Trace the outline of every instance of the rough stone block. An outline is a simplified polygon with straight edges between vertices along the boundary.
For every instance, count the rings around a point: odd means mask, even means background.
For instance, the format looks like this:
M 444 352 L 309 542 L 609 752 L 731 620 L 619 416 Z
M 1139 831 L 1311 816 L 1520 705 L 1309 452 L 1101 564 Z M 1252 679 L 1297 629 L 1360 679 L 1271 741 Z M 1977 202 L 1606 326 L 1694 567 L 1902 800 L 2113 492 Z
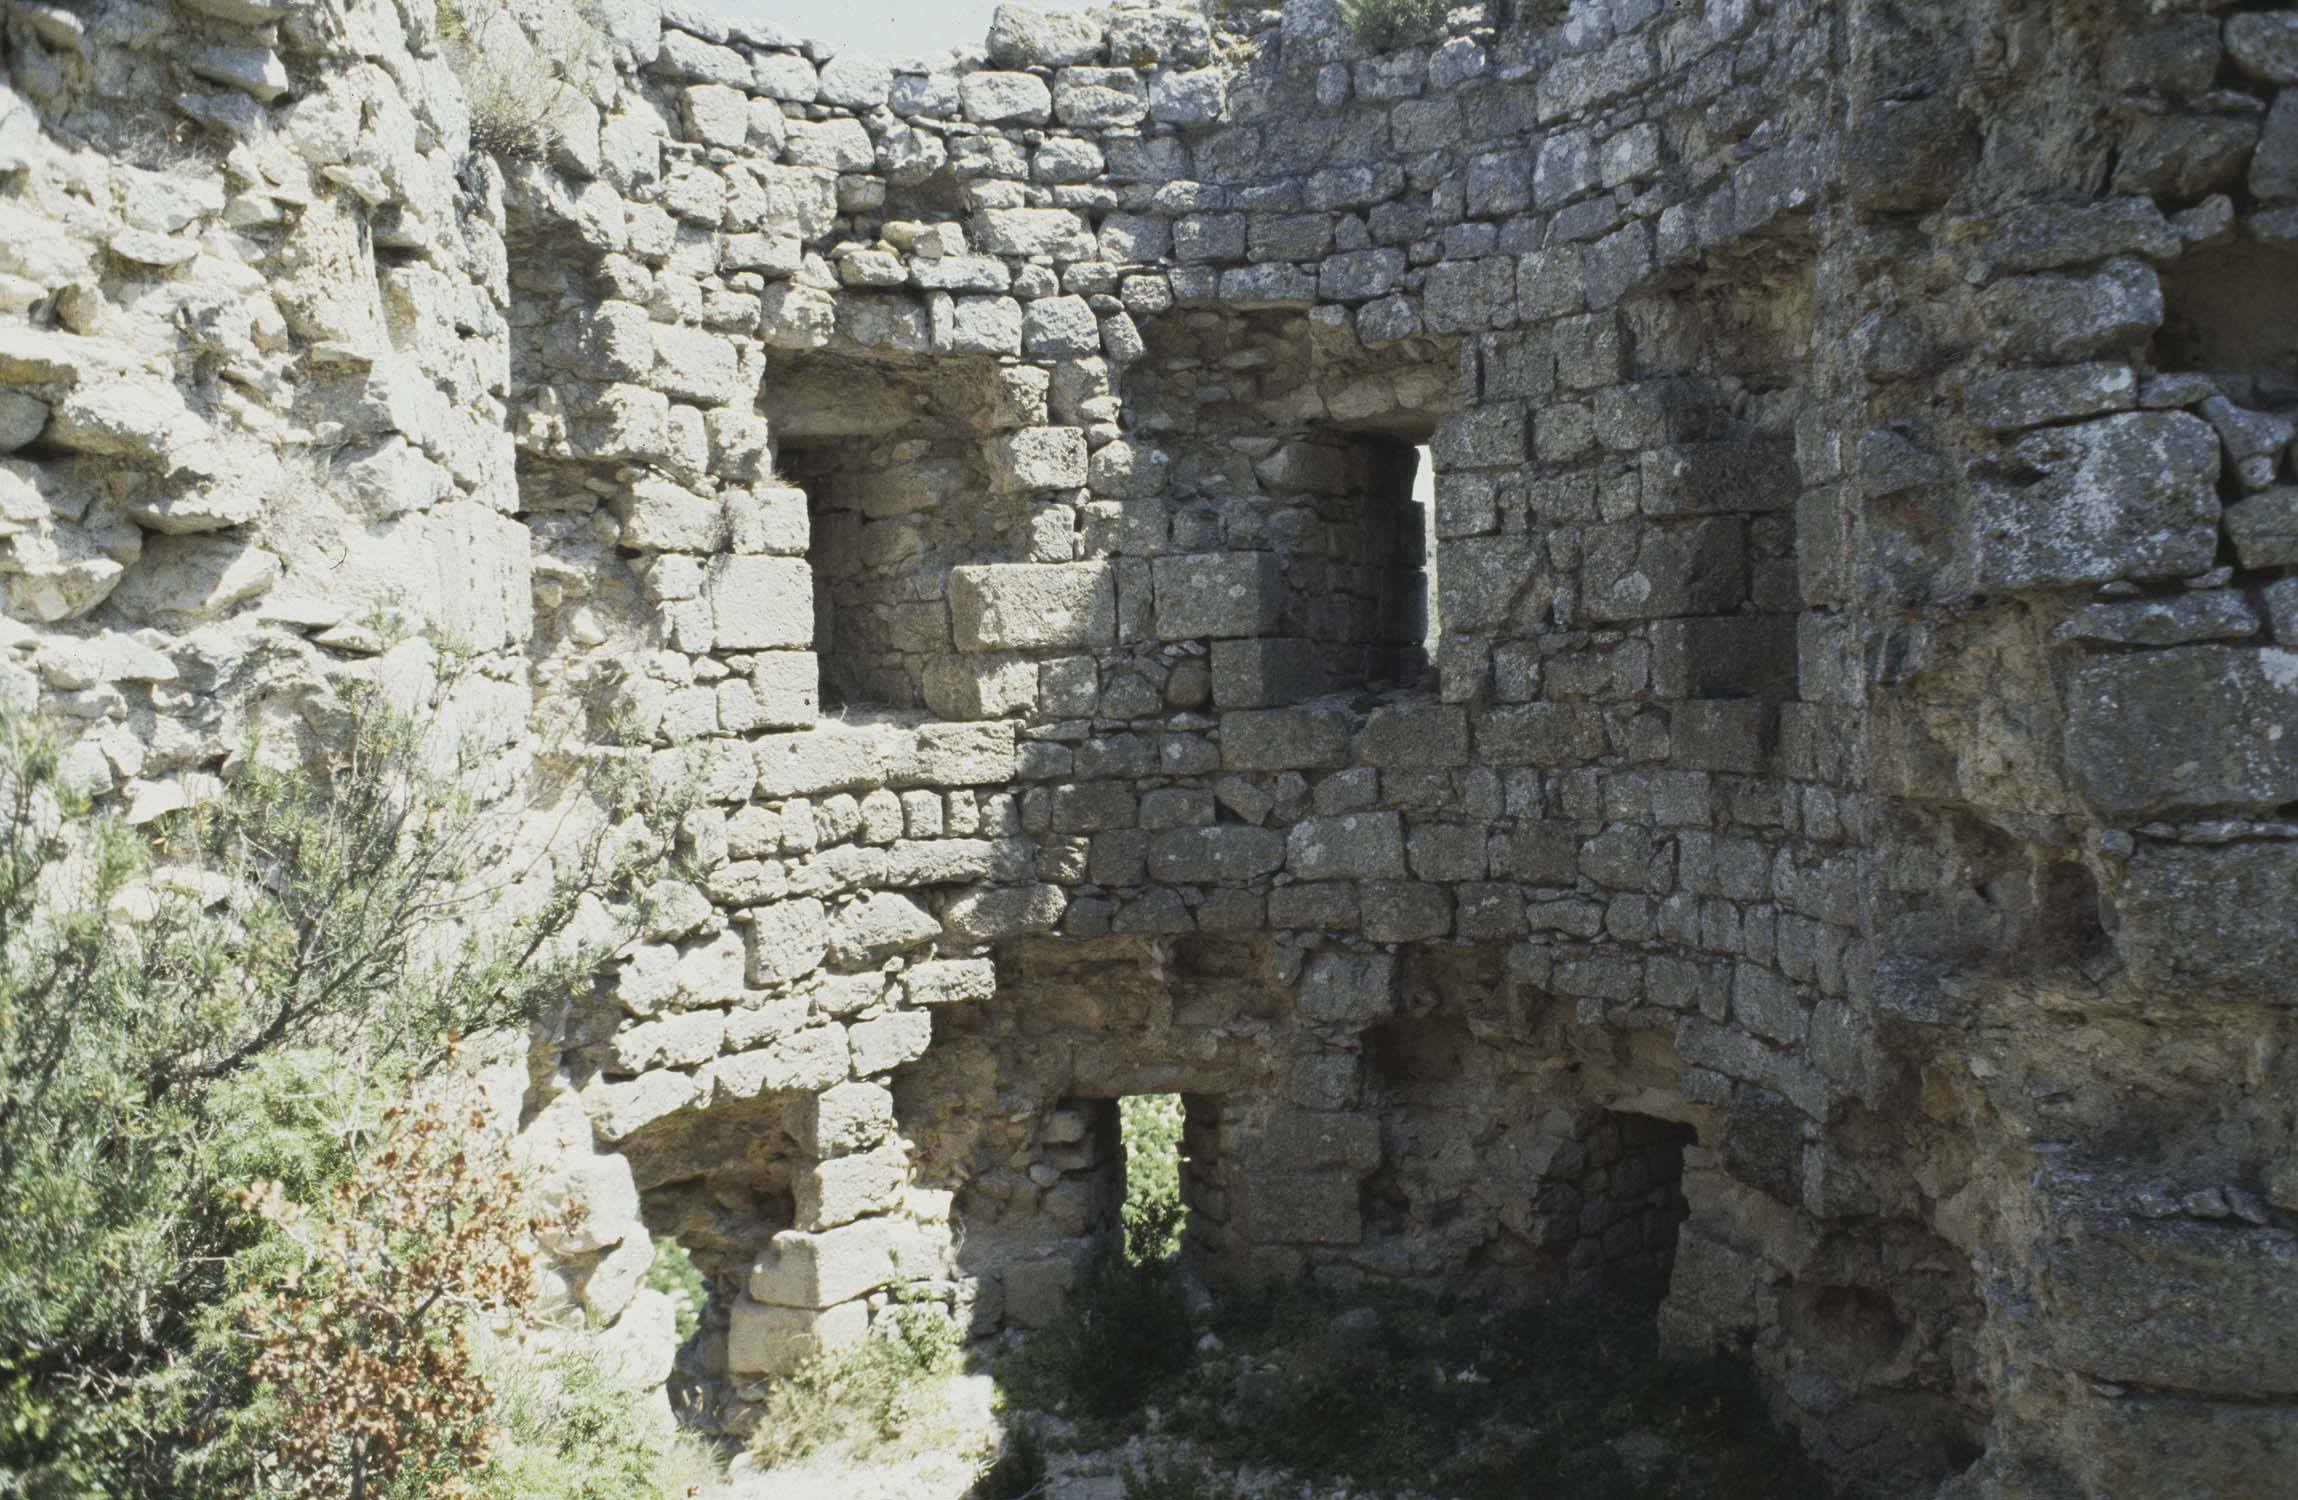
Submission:
M 748 982 L 765 986 L 791 984 L 820 967 L 828 942 L 823 904 L 812 898 L 800 898 L 753 911 L 749 931 Z
M 2119 578 L 2193 575 L 2209 568 L 2217 548 L 2219 443 L 2206 422 L 2181 412 L 2140 412 L 2036 433 L 2012 445 L 2007 457 L 2038 477 L 2023 484 L 1991 483 L 1977 487 L 1973 515 L 1982 584 L 2012 588 L 2103 582 Z
M 1402 819 L 1395 812 L 1367 812 L 1328 817 L 1309 817 L 1294 825 L 1287 835 L 1286 867 L 1301 880 L 1348 879 L 1403 879 L 1406 873 Z
M 1162 557 L 1152 561 L 1158 638 L 1169 641 L 1266 636 L 1277 630 L 1286 599 L 1282 565 L 1274 552 L 1244 552 Z
M 2298 652 L 2205 645 L 2108 657 L 2081 666 L 2071 679 L 2065 745 L 2068 766 L 2079 789 L 2111 817 L 2126 819 L 2185 810 L 2246 808 L 2264 813 L 2298 800 L 2298 700 Z
M 2070 1366 L 2095 1379 L 2146 1387 L 2261 1399 L 2298 1390 L 2298 1242 L 2298 1233 L 2228 1222 L 2126 1220 L 2084 1224 L 2042 1253 L 2042 1284 L 2057 1326 L 2057 1353 Z
M 1321 658 L 1314 643 L 1296 638 L 1217 640 L 1212 647 L 1211 678 L 1214 704 L 1223 709 L 1277 708 L 1295 704 L 1321 693 L 1326 685 Z
M 845 1028 L 832 1024 L 801 1028 L 771 1045 L 720 1057 L 711 1069 L 718 1098 L 749 1099 L 765 1094 L 803 1094 L 819 1091 L 849 1077 L 849 1049 Z
M 895 1226 L 882 1219 L 864 1221 L 816 1233 L 788 1229 L 777 1234 L 748 1276 L 747 1291 L 755 1301 L 773 1306 L 820 1309 L 847 1302 L 887 1286 L 896 1276 Z
M 853 1068 L 857 1076 L 867 1077 L 884 1073 L 925 1055 L 932 1039 L 931 1015 L 923 1011 L 899 1011 L 874 1020 L 857 1023 L 849 1031 Z
M 814 616 L 812 571 L 802 558 L 724 555 L 711 560 L 704 591 L 711 608 L 717 646 L 721 649 L 742 650 L 806 648 L 812 644 Z
M 864 1082 L 840 1083 L 802 1100 L 794 1115 L 794 1130 L 801 1145 L 818 1161 L 866 1151 L 888 1138 L 896 1128 L 892 1095 L 883 1085 Z
M 867 1303 L 857 1301 L 824 1310 L 806 1309 L 767 1305 L 744 1298 L 737 1300 L 732 1308 L 727 1336 L 727 1361 L 730 1372 L 744 1375 L 777 1376 L 789 1374 L 813 1357 L 851 1347 L 868 1335 Z
M 1275 873 L 1285 862 L 1285 837 L 1275 830 L 1238 825 L 1175 828 L 1152 836 L 1148 850 L 1148 874 L 1153 881 L 1179 883 L 1233 883 L 1257 879 Z
M 1104 562 L 1063 564 L 999 564 L 963 566 L 950 570 L 949 593 L 957 645 L 964 652 L 1114 645 L 1116 638 L 1116 591 L 1114 570 Z
M 894 750 L 893 735 L 879 728 L 830 723 L 802 732 L 761 736 L 752 742 L 756 772 L 755 792 L 759 798 L 770 801 L 882 785 L 887 780 Z
M 931 942 L 940 935 L 940 924 L 919 902 L 900 894 L 876 893 L 841 907 L 830 920 L 827 941 L 828 956 L 838 963 L 850 966 L 871 965 L 902 950 Z
M 1301 978 L 1301 1010 L 1313 1021 L 1359 1026 L 1368 1025 L 1396 1012 L 1401 974 L 1396 957 L 1385 953 L 1358 954 L 1339 950 L 1324 950 L 1313 956 Z
M 1338 769 L 1346 764 L 1353 725 L 1345 710 L 1311 707 L 1258 710 L 1224 714 L 1221 719 L 1221 763 L 1225 769 L 1251 771 Z
M 2149 991 L 2191 994 L 2298 1006 L 2298 858 L 2298 843 L 2256 842 L 2222 846 L 2142 844 L 2130 864 L 2121 897 L 2121 945 L 2135 980 Z
M 1236 1188 L 1237 1228 L 1248 1242 L 1258 1245 L 1293 1244 L 1348 1245 L 1358 1244 L 1362 1234 L 1360 1178 L 1346 1173 L 1245 1173 Z

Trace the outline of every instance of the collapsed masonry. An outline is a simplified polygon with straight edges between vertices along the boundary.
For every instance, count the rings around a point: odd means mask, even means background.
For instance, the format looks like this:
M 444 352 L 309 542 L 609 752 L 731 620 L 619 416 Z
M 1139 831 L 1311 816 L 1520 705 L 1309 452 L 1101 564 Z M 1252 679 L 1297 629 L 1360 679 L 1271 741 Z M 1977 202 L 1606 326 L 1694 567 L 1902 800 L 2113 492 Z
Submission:
M 425 0 L 5 0 L 0 139 L 0 698 L 60 716 L 77 772 L 147 820 L 196 798 L 253 726 L 325 728 L 330 683 L 368 676 L 420 700 L 441 641 L 480 653 L 440 711 L 493 745 L 506 785 L 540 775 L 558 739 L 633 725 L 699 803 L 682 832 L 700 886 L 665 891 L 648 939 L 536 1041 L 522 1150 L 587 1215 L 559 1238 L 564 1292 L 662 1381 L 677 1340 L 642 1276 L 655 1234 L 685 1243 L 723 1292 L 685 1375 L 729 1424 L 762 1377 L 858 1335 L 893 1286 L 923 1285 L 985 1330 L 1055 1317 L 1110 1214 L 1114 1097 L 1184 1094 L 1189 1254 L 1243 1275 L 1397 1279 L 1508 1298 L 1651 1285 L 1671 1336 L 1745 1351 L 1821 1458 L 1877 1494 L 2262 1496 L 2298 1455 L 2298 482 L 2298 14 L 2212 4 L 1592 0 L 1455 10 L 1429 45 L 1368 56 L 1331 4 L 1001 15 L 986 52 L 930 68 L 835 56 L 658 0 L 525 1 L 454 42 Z M 537 160 L 471 153 L 472 97 L 493 136 L 510 99 L 549 117 Z M 1410 502 L 1420 447 L 1436 468 L 1433 526 Z

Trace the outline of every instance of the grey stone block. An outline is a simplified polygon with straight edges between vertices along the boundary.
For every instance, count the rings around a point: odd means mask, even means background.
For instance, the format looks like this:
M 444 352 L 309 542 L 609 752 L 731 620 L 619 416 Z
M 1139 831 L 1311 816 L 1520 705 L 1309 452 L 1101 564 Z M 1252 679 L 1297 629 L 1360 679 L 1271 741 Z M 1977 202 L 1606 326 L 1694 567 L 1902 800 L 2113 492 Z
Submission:
M 1275 873 L 1285 863 L 1286 837 L 1275 830 L 1236 825 L 1175 828 L 1156 834 L 1149 840 L 1147 863 L 1150 879 L 1166 883 L 1231 883 L 1251 880 Z
M 1988 483 L 1977 486 L 1973 518 L 1982 584 L 2012 589 L 2128 578 L 2200 574 L 2211 565 L 2217 547 L 2219 442 L 2201 419 L 2180 412 L 2141 412 L 2035 433 L 2012 445 L 2006 457 L 2037 477 L 2025 483 Z
M 964 652 L 1113 645 L 1116 638 L 1116 592 L 1114 571 L 1104 562 L 1066 564 L 995 564 L 954 567 L 950 572 L 949 594 L 955 638 L 959 649 Z
M 1393 812 L 1368 812 L 1305 819 L 1294 825 L 1287 835 L 1287 870 L 1302 880 L 1349 879 L 1402 879 L 1407 874 L 1401 816 Z
M 2298 1007 L 2298 843 L 2262 842 L 2221 846 L 2143 844 L 2130 864 L 2120 904 L 2122 949 L 2136 979 L 2151 991 L 2247 999 Z
M 2274 648 L 2193 646 L 2105 658 L 2078 668 L 2070 682 L 2065 744 L 2067 763 L 2078 788 L 2111 817 L 2121 819 L 2208 809 L 2272 810 L 2298 799 L 2298 695 L 2298 654 Z
M 1154 559 L 1152 566 L 1156 599 L 1157 636 L 1166 641 L 1219 638 L 1267 637 L 1277 630 L 1287 596 L 1280 558 L 1269 552 L 1198 554 Z

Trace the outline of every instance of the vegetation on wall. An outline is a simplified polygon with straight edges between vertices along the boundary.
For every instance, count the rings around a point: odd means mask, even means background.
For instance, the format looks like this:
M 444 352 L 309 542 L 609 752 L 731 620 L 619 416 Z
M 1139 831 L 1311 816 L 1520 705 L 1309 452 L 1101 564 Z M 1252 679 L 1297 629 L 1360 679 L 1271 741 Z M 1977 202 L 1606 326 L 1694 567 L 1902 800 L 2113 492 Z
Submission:
M 373 687 L 350 685 L 332 707 L 340 753 L 306 760 L 252 745 L 220 799 L 139 830 L 78 794 L 39 725 L 0 719 L 0 1193 L 10 1232 L 0 1244 L 0 1493 L 59 1499 L 346 1493 L 374 1496 L 403 1464 L 377 1454 L 475 1454 L 491 1388 L 468 1355 L 475 1318 L 516 1310 L 522 1268 L 503 1248 L 524 1231 L 519 1197 L 484 1163 L 485 1136 L 439 1103 L 400 1103 L 444 1078 L 455 1036 L 516 1027 L 585 983 L 599 953 L 572 939 L 572 921 L 590 897 L 633 904 L 637 857 L 656 850 L 639 816 L 540 859 L 518 892 L 475 876 L 509 868 L 510 816 L 474 797 L 475 767 L 433 727 L 393 709 Z
M 535 10 L 532 30 L 503 0 L 435 0 L 439 42 L 464 89 L 471 116 L 472 149 L 510 160 L 541 160 L 559 142 L 564 113 L 582 103 L 577 80 L 607 62 L 607 41 L 588 0 L 559 0 Z
M 1447 0 L 1341 0 L 1342 18 L 1353 36 L 1362 44 L 1376 50 L 1388 50 L 1421 41 L 1442 25 L 1448 10 Z

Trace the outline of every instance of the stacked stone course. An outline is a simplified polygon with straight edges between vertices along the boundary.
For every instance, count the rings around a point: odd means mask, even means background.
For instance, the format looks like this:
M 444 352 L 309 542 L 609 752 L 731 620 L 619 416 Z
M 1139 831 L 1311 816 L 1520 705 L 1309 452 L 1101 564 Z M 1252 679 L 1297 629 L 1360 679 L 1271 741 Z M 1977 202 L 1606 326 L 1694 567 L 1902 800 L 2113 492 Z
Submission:
M 525 1140 L 547 1191 L 591 1208 L 558 1254 L 562 1295 L 669 1371 L 665 1309 L 639 1288 L 653 1233 L 686 1243 L 719 1292 L 679 1378 L 738 1427 L 762 1379 L 859 1337 L 896 1287 L 927 1287 L 984 1331 L 1050 1322 L 1112 1227 L 1111 1099 L 1185 1094 L 1189 1256 L 1241 1275 L 1388 1278 L 1523 1298 L 1659 1279 L 1670 1337 L 1743 1352 L 1823 1459 L 1876 1494 L 2263 1496 L 2298 1443 L 2298 1157 L 2290 970 L 2298 939 L 2298 28 L 2289 12 L 2208 5 L 1831 6 L 1805 0 L 1460 7 L 1426 44 L 1368 55 L 1330 2 L 1000 13 L 985 50 L 918 64 L 839 55 L 673 2 L 598 0 L 596 45 L 563 66 L 539 160 L 471 154 L 468 97 L 428 0 L 5 0 L 0 177 L 0 701 L 62 722 L 74 774 L 145 822 L 208 796 L 252 727 L 327 737 L 331 692 L 367 677 L 486 743 L 503 790 L 538 784 L 564 744 L 636 736 L 660 785 L 692 801 L 643 938 L 535 1038 Z M 1435 470 L 1433 516 L 1409 503 L 1419 447 Z M 439 687 L 443 645 L 478 664 Z

